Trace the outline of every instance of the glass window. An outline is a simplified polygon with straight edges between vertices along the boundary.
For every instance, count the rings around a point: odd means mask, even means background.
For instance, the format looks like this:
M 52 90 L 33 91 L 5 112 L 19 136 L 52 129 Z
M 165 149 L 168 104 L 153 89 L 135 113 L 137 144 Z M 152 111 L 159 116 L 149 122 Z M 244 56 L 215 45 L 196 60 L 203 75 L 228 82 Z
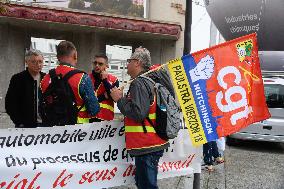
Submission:
M 111 65 L 111 69 L 116 70 L 118 70 L 119 66 Z
M 279 84 L 265 84 L 264 88 L 265 90 L 265 95 L 267 104 L 269 108 L 284 108 L 284 86 Z

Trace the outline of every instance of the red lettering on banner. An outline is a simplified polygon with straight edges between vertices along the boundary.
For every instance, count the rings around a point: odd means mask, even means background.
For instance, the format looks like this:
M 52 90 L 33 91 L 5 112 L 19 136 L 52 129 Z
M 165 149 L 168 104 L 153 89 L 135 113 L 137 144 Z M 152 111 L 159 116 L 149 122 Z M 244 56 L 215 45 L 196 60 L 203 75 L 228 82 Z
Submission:
M 20 174 L 16 174 L 14 177 L 14 180 L 13 180 L 9 182 L 10 181 L 5 181 L 1 182 L 0 187 L 3 188 L 4 188 L 5 185 L 7 187 L 4 189 L 25 189 L 27 185 L 29 182 L 28 178 L 23 178 L 23 179 L 19 181 L 15 180 L 20 176 Z M 40 172 L 36 174 L 33 179 L 28 186 L 27 189 L 40 189 L 40 186 L 35 186 L 35 183 L 36 181 L 42 173 Z
M 15 182 L 15 180 L 14 180 L 11 182 L 10 183 L 7 187 L 6 189 L 10 189 Z M 14 176 L 15 179 L 19 177 L 21 175 L 19 174 L 18 174 Z
M 90 184 L 93 180 L 89 177 L 93 177 L 88 175 L 92 174 L 90 173 L 92 172 L 87 172 L 83 174 L 81 180 L 80 179 L 79 184 L 82 184 L 86 182 L 87 180 Z M 93 172 L 92 176 L 94 174 Z
M 0 186 L 2 189 L 6 184 L 5 180 L 4 182 L 1 183 Z
M 189 167 L 189 165 L 190 165 L 192 161 L 195 156 L 195 154 L 192 155 L 190 155 L 183 163 L 181 160 L 173 162 L 164 162 L 158 165 L 160 166 L 158 166 L 163 172 L 167 172 L 173 170 L 178 170 L 180 169 Z
M 110 179 L 114 178 L 117 171 L 117 167 L 113 168 L 110 172 L 108 169 L 104 170 L 98 170 L 93 173 L 91 172 L 87 172 L 83 174 L 80 181 L 79 180 L 79 184 L 84 184 L 85 182 L 90 183 L 92 183 L 94 180 L 99 181 L 112 180 Z
M 61 188 L 65 187 L 70 181 L 70 180 L 73 176 L 73 174 L 69 174 L 62 179 L 60 178 L 65 174 L 66 170 L 66 169 L 62 171 L 53 184 L 53 188 L 56 188 L 58 185 L 62 187 Z
M 123 177 L 129 176 L 131 176 L 129 175 L 134 176 L 136 171 L 136 167 L 135 166 L 131 164 L 132 165 L 129 165 L 123 174 Z
M 34 178 L 30 184 L 27 189 L 34 189 L 34 187 L 35 186 L 33 186 L 36 181 L 38 178 L 42 173 L 43 172 L 41 172 L 37 174 Z M 35 188 L 38 189 L 40 189 L 40 186 L 36 186 Z

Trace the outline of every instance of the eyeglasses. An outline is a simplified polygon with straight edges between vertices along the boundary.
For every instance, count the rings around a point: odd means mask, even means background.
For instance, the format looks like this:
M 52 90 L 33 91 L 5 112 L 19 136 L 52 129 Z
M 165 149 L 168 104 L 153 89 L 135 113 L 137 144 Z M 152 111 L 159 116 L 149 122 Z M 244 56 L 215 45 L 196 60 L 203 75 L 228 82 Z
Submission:
M 34 60 L 29 62 L 33 63 L 31 64 L 38 65 L 42 65 L 43 63 L 44 62 L 39 60 L 37 61 Z
M 139 59 L 135 59 L 131 58 L 133 59 L 127 59 L 128 64 L 129 63 L 133 60 L 139 61 L 137 60 Z
M 96 65 L 102 66 L 106 63 L 95 61 L 94 61 L 93 64 Z

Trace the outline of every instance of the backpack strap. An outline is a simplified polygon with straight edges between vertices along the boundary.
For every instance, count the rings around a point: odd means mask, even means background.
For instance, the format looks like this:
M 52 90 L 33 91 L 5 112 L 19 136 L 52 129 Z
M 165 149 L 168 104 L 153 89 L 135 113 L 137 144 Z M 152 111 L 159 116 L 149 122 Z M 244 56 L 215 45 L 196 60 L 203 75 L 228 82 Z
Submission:
M 147 133 L 147 131 L 144 120 L 143 119 L 142 124 L 143 132 L 146 133 Z
M 144 79 L 146 79 L 153 83 L 154 86 L 156 82 L 150 78 L 146 76 L 140 76 L 138 77 L 142 78 L 142 80 L 142 81 L 146 87 L 148 92 L 151 92 L 149 93 L 153 94 L 156 92 L 151 90 L 151 89 L 147 83 L 146 84 L 145 80 L 143 80 Z M 150 88 L 150 90 L 148 90 L 149 88 Z
M 69 86 L 68 80 L 74 75 L 78 73 L 86 73 L 80 70 L 75 69 L 70 71 L 61 79 L 64 79 L 67 83 Z M 58 75 L 56 73 L 55 69 L 56 68 L 52 69 L 49 71 L 50 79 L 51 77 L 51 82 L 55 81 L 54 80 Z M 84 107 L 84 103 L 83 103 L 78 110 L 78 112 Z
M 145 76 L 141 76 L 143 75 L 139 76 L 138 77 L 146 79 L 150 81 L 154 84 L 156 83 L 154 80 L 149 77 Z
M 63 78 L 69 85 L 68 81 L 70 78 L 76 74 L 81 73 L 83 73 L 87 74 L 85 72 L 77 69 L 74 69 L 70 71 L 65 75 L 64 76 Z M 85 104 L 83 103 L 78 110 L 78 112 L 83 108 Z
M 85 72 L 80 70 L 75 69 L 70 71 L 65 75 L 64 75 L 63 79 L 66 81 L 67 81 L 74 75 L 78 73 L 83 73 L 87 74 Z
M 147 79 L 148 80 L 154 84 L 154 86 L 156 82 L 149 77 L 145 76 L 138 76 L 141 78 Z M 148 133 L 147 132 L 145 125 L 145 122 L 143 119 L 142 124 L 144 133 Z M 145 119 L 154 127 L 154 125 L 150 118 L 149 117 L 148 115 Z M 143 83 L 146 85 L 147 85 L 144 81 Z
M 49 74 L 50 76 L 51 82 L 53 82 L 57 76 L 55 69 L 54 67 L 53 69 L 49 70 Z

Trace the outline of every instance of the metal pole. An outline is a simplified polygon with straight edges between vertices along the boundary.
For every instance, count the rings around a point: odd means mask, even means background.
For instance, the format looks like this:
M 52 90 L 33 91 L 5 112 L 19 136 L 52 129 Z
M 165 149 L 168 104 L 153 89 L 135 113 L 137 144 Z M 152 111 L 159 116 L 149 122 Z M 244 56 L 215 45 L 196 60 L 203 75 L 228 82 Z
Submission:
M 186 0 L 186 4 L 185 21 L 184 39 L 184 49 L 183 54 L 186 55 L 190 53 L 191 51 L 191 34 L 192 16 L 192 0 Z M 200 189 L 200 173 L 194 173 L 193 188 L 194 189 Z
M 186 5 L 185 18 L 185 22 L 184 39 L 184 49 L 183 54 L 185 55 L 190 53 L 191 49 L 191 33 L 192 17 L 192 0 L 186 0 Z

